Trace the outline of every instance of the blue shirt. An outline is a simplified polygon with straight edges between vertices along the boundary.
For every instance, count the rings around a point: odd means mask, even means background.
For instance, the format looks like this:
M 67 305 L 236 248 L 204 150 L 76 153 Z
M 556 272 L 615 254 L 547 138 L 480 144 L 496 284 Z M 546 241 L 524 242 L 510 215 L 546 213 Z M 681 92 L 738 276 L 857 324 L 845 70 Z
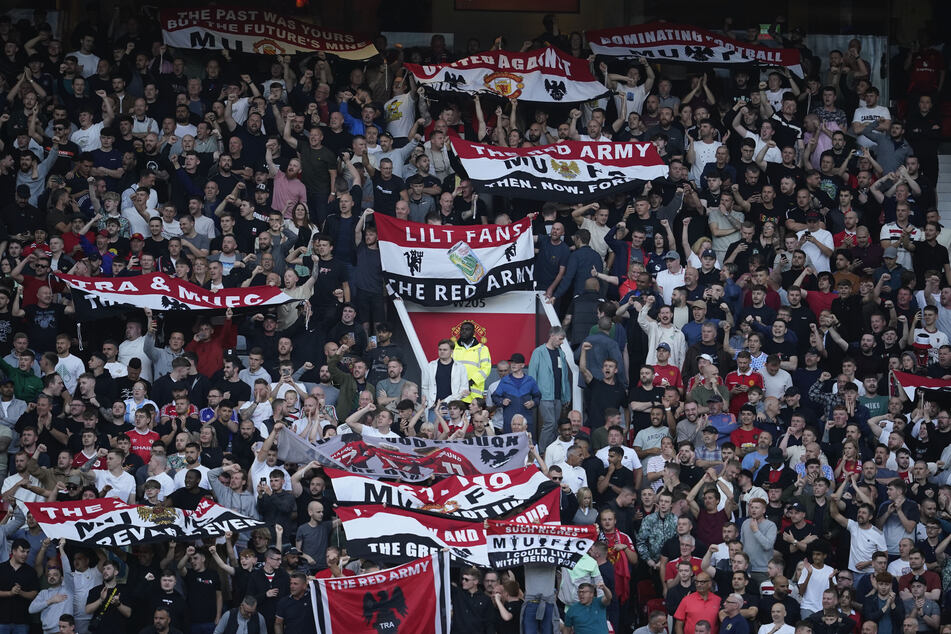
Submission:
M 569 606 L 566 611 L 565 624 L 574 628 L 574 634 L 608 634 L 607 625 L 606 608 L 602 603 L 599 597 L 595 597 L 589 605 L 585 605 L 579 602 Z
M 721 622 L 719 630 L 722 634 L 750 634 L 750 628 L 749 623 L 739 612 L 736 616 L 726 618 Z

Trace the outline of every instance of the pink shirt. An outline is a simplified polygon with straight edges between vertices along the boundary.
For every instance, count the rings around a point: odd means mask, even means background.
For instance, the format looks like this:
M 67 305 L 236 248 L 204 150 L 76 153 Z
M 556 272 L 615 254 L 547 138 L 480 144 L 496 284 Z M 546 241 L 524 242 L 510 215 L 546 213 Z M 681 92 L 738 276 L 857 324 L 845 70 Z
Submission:
M 293 210 L 293 206 L 300 202 L 306 203 L 307 198 L 306 187 L 299 179 L 288 179 L 284 172 L 279 171 L 273 180 L 274 184 L 272 200 L 272 209 L 282 213 L 285 218 L 290 218 Z M 293 205 L 287 206 L 290 201 Z

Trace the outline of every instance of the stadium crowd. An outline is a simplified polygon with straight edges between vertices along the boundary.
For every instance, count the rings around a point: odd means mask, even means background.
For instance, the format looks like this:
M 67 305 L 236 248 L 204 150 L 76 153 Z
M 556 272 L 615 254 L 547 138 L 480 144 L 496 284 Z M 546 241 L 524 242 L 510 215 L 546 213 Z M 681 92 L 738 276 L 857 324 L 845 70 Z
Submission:
M 713 69 L 594 58 L 580 33 L 562 34 L 553 15 L 525 49 L 551 45 L 585 59 L 611 92 L 594 102 L 561 107 L 434 91 L 418 86 L 402 62 L 442 63 L 484 49 L 477 40 L 454 53 L 437 34 L 428 48 L 404 49 L 377 37 L 378 58 L 356 63 L 321 54 L 273 57 L 169 49 L 147 15 L 90 14 L 66 33 L 55 35 L 39 9 L 29 21 L 0 16 L 0 370 L 0 468 L 6 513 L 0 532 L 0 634 L 116 632 L 216 634 L 314 633 L 307 578 L 375 571 L 380 563 L 348 557 L 330 480 L 317 465 L 281 465 L 274 442 L 283 427 L 314 441 L 342 432 L 448 439 L 524 431 L 534 439 L 533 460 L 561 489 L 562 523 L 598 525 L 599 539 L 575 569 L 462 570 L 453 594 L 453 632 L 607 632 L 730 634 L 948 634 L 951 615 L 951 415 L 940 397 L 910 397 L 890 372 L 951 381 L 951 229 L 941 225 L 935 195 L 941 127 L 936 101 L 945 83 L 943 54 L 924 40 L 903 60 L 909 81 L 903 117 L 882 103 L 859 39 L 821 60 L 810 54 L 799 30 L 771 38 L 802 52 L 806 79 L 769 68 Z M 418 384 L 403 377 L 411 352 L 394 342 L 373 213 L 433 224 L 509 223 L 535 211 L 536 282 L 564 319 L 537 349 L 497 360 L 470 322 L 440 343 Z M 670 173 L 623 195 L 582 204 L 481 197 L 450 159 L 446 140 L 457 137 L 508 147 L 531 147 L 568 139 L 653 142 Z M 102 498 L 192 510 L 206 496 L 268 526 L 216 540 L 103 549 L 48 538 L 20 503 Z M 277 285 L 297 301 L 266 311 L 216 315 L 138 312 L 80 324 L 58 273 L 117 278 L 161 271 L 209 289 Z M 574 382 L 583 384 L 584 407 L 570 407 Z M 568 341 L 581 372 L 574 376 L 561 344 Z

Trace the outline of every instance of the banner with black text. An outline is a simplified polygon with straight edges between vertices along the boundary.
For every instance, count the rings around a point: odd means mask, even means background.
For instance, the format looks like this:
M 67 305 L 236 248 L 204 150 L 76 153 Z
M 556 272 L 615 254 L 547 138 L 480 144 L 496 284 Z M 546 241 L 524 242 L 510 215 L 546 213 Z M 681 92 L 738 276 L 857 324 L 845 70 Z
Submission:
M 218 536 L 230 531 L 235 533 L 263 526 L 263 522 L 242 515 L 207 498 L 202 498 L 195 511 L 183 510 L 171 507 L 152 507 L 127 504 L 115 498 L 102 498 L 72 502 L 38 502 L 24 504 L 50 540 L 63 538 L 89 545 L 110 546 L 127 546 L 139 543 L 183 540 Z
M 453 138 L 451 148 L 477 191 L 504 196 L 573 203 L 591 201 L 634 189 L 639 182 L 666 177 L 669 170 L 651 142 L 593 142 L 571 141 L 529 148 L 502 148 Z
M 434 65 L 403 64 L 414 75 L 419 83 L 435 90 L 471 93 L 491 93 L 503 98 L 537 102 L 568 103 L 592 100 L 606 93 L 608 89 L 593 76 L 588 60 L 574 58 L 553 46 L 525 52 L 491 51 L 467 57 L 451 63 Z
M 487 553 L 490 566 L 496 569 L 511 568 L 528 564 L 537 564 L 573 568 L 578 561 L 590 548 L 597 539 L 597 528 L 593 526 L 577 526 L 523 523 L 511 521 L 489 520 L 487 524 Z
M 164 44 L 185 49 L 227 50 L 238 52 L 272 55 L 287 55 L 297 53 L 323 52 L 352 60 L 366 60 L 378 53 L 371 41 L 364 37 L 327 28 L 273 11 L 231 7 L 198 7 L 162 9 L 160 14 Z
M 585 31 L 589 46 L 596 55 L 604 55 L 626 59 L 645 58 L 650 61 L 669 63 L 700 63 L 716 66 L 749 65 L 784 67 L 799 77 L 804 77 L 798 49 L 773 48 L 739 41 L 721 34 L 687 25 L 661 22 Z
M 391 292 L 407 300 L 429 306 L 439 306 L 496 295 L 512 291 L 534 289 L 534 250 L 530 217 L 508 225 L 431 225 L 400 220 L 381 214 L 373 214 L 378 231 L 382 267 Z

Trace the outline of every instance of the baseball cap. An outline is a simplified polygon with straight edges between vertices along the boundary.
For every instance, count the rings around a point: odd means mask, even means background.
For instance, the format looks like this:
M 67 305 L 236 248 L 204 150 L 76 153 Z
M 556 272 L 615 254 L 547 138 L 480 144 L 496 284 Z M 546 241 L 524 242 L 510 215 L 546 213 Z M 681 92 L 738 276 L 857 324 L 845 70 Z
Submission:
M 883 258 L 887 258 L 896 259 L 898 254 L 896 247 L 889 247 L 884 250 L 883 254 Z
M 277 313 L 272 311 L 264 314 L 264 319 L 270 319 L 277 320 L 278 318 Z
M 257 184 L 256 189 L 258 191 L 267 191 L 267 185 L 264 183 L 261 183 Z
M 917 584 L 927 585 L 927 581 L 923 575 L 915 575 L 911 580 L 909 585 L 919 583 Z
M 98 232 L 98 235 L 106 236 L 107 237 L 109 236 L 109 232 L 107 230 L 103 229 Z
M 708 403 L 713 402 L 723 402 L 723 400 L 721 396 L 717 393 L 713 393 L 708 397 L 707 401 Z
M 16 188 L 16 196 L 23 198 L 30 198 L 30 188 L 26 185 L 18 185 Z
M 795 502 L 789 506 L 789 510 L 791 511 L 804 512 L 806 511 L 805 507 L 799 502 Z
M 716 258 L 716 256 L 715 252 L 711 249 L 705 249 L 701 254 L 701 258 Z
M 707 303 L 702 300 L 694 300 L 689 302 L 688 301 L 688 305 L 693 308 L 707 308 Z
M 664 260 L 675 260 L 679 261 L 680 257 L 678 253 L 677 252 L 673 250 L 669 250 L 664 256 Z
M 131 235 L 130 240 L 143 240 L 144 242 L 144 236 L 140 233 L 135 233 Z
M 708 433 L 719 434 L 719 432 L 717 428 L 711 425 L 708 425 L 702 429 L 702 433 Z
M 713 359 L 711 355 L 706 353 L 699 355 L 698 359 L 702 359 L 712 363 Z
M 522 353 L 513 353 L 508 361 L 511 363 L 520 363 L 525 364 L 525 358 Z
M 817 212 L 815 211 L 811 211 L 806 214 L 806 220 L 809 221 L 817 221 L 821 219 L 821 215 Z
M 658 350 L 663 349 L 667 350 L 669 353 L 671 350 L 671 348 L 669 344 L 665 342 L 663 342 L 658 345 L 656 349 Z
M 786 389 L 784 393 L 785 398 L 786 397 L 790 397 L 795 396 L 800 394 L 800 392 L 798 388 L 794 386 Z

